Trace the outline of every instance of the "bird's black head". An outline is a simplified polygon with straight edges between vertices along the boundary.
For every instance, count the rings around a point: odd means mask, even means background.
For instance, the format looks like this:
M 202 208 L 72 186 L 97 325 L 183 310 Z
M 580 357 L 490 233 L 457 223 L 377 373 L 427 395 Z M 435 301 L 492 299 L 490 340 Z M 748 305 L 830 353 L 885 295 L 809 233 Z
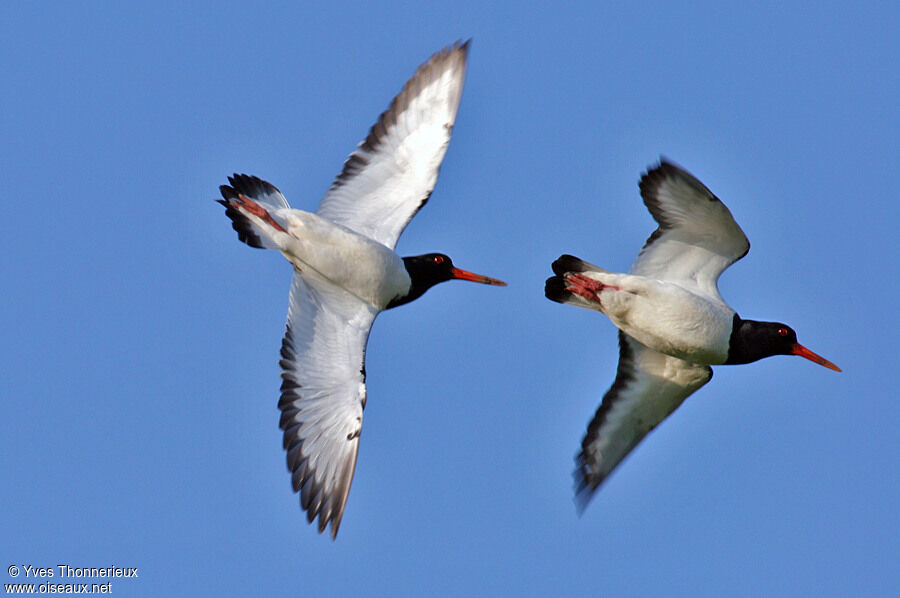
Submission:
M 740 364 L 752 362 L 763 358 L 775 355 L 798 355 L 835 371 L 842 371 L 837 366 L 798 343 L 796 332 L 788 325 L 776 322 L 765 322 L 749 320 L 744 320 L 735 315 L 730 339 L 728 359 L 725 364 Z
M 422 255 L 402 258 L 406 269 L 411 279 L 411 285 L 407 294 L 397 297 L 388 304 L 386 310 L 412 301 L 423 295 L 429 288 L 439 283 L 453 279 L 466 280 L 490 285 L 505 286 L 505 282 L 489 277 L 469 272 L 455 267 L 448 256 L 440 253 L 431 253 Z

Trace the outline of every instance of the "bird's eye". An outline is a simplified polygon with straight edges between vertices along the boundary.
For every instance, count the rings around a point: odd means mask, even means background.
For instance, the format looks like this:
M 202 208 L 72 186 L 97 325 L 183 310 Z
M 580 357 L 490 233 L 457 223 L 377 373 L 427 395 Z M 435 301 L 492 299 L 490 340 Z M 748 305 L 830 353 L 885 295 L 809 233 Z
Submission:
M 433 261 L 433 263 L 438 264 L 442 264 L 444 261 L 444 257 L 439 255 L 438 256 L 434 256 Z
M 778 334 L 783 337 L 788 336 L 789 333 L 787 329 L 783 327 L 782 327 L 777 330 Z

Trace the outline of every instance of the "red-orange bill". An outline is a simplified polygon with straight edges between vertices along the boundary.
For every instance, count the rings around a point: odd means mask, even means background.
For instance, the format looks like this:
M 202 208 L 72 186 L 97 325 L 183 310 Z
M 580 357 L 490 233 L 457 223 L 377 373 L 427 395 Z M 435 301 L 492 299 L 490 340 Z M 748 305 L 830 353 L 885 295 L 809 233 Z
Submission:
M 464 280 L 485 284 L 499 286 L 506 286 L 507 283 L 500 280 L 466 271 L 458 268 L 453 268 L 451 272 L 454 278 Z
M 792 348 L 793 354 L 800 356 L 835 371 L 841 372 L 842 370 L 834 364 L 803 346 L 798 343 L 795 343 Z

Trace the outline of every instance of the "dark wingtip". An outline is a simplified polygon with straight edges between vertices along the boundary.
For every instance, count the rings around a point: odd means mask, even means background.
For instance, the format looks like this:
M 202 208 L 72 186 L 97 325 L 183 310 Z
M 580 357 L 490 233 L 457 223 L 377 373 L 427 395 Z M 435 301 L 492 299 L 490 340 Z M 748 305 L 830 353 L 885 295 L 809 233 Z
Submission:
M 660 156 L 658 162 L 654 165 L 648 168 L 646 173 L 643 176 L 653 175 L 655 173 L 662 175 L 671 175 L 685 172 L 684 168 L 674 161 L 664 156 Z
M 661 155 L 658 163 L 648 168 L 639 181 L 639 187 L 642 194 L 654 191 L 666 178 L 688 177 L 692 179 L 694 178 L 686 172 L 686 170 L 673 161 Z
M 583 516 L 594 495 L 593 489 L 587 484 L 576 485 L 575 494 L 573 498 L 577 515 L 579 517 Z
M 648 197 L 654 192 L 663 181 L 675 172 L 676 168 L 670 163 L 661 158 L 659 163 L 649 168 L 642 175 L 639 182 L 639 187 L 642 197 Z
M 464 58 L 467 58 L 468 51 L 472 41 L 472 37 L 464 40 L 458 39 L 454 42 L 444 47 L 436 52 L 424 63 L 420 67 L 420 68 L 440 57 L 445 57 L 455 52 L 461 52 Z
M 640 191 L 646 205 L 651 209 L 651 213 L 656 217 L 653 207 L 658 203 L 655 194 L 666 179 L 679 179 L 693 188 L 697 192 L 711 201 L 721 203 L 720 199 L 701 181 L 681 166 L 665 157 L 660 157 L 659 163 L 655 166 L 648 169 L 642 176 L 639 183 Z
M 366 153 L 375 153 L 380 148 L 382 141 L 396 123 L 398 115 L 408 107 L 409 103 L 421 89 L 423 79 L 428 79 L 430 71 L 436 69 L 435 64 L 445 64 L 451 62 L 460 62 L 464 70 L 467 66 L 468 50 L 471 42 L 471 38 L 463 42 L 457 41 L 437 51 L 418 67 L 412 77 L 408 79 L 400 91 L 391 101 L 388 107 L 379 117 L 357 149 L 347 158 L 341 171 L 332 183 L 329 190 L 334 190 L 344 185 L 368 165 L 370 158 Z M 428 190 L 417 209 L 421 208 L 429 199 L 432 190 Z
M 591 480 L 584 460 L 584 451 L 577 453 L 575 460 L 576 462 L 576 468 L 573 473 L 575 490 L 575 494 L 573 498 L 578 516 L 582 516 L 604 478 L 597 480 Z

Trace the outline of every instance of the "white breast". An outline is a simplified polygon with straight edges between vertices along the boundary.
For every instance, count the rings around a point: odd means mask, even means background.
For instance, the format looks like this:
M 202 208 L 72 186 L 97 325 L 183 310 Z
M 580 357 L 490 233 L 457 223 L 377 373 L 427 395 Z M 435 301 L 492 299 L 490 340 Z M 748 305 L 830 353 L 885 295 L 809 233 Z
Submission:
M 394 298 L 407 292 L 410 285 L 410 279 L 400 256 L 382 244 L 340 225 L 329 221 L 311 213 L 299 210 L 287 210 L 284 215 L 288 233 L 281 237 L 280 249 L 287 259 L 299 269 L 304 277 L 324 280 L 349 292 L 381 310 Z

